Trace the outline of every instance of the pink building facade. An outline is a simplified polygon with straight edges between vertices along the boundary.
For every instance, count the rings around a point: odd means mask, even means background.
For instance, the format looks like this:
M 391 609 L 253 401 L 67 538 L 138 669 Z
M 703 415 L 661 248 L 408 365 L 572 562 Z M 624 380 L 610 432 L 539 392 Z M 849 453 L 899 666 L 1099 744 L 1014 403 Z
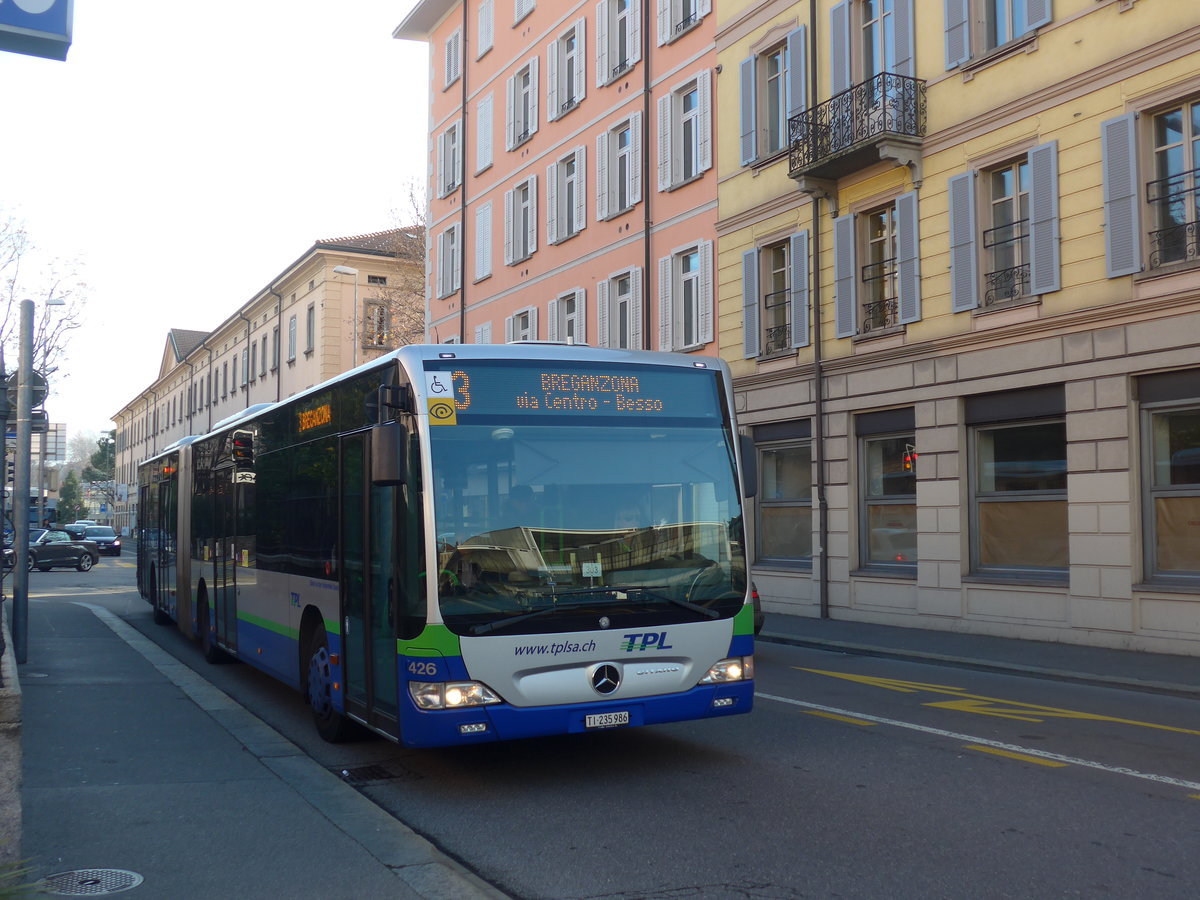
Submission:
M 551 3 L 547 0 L 421 0 L 395 31 L 395 37 L 429 43 L 430 81 L 426 310 L 427 340 L 438 342 L 497 343 L 514 340 L 558 340 L 601 346 L 716 353 L 715 18 L 710 0 L 593 0 Z

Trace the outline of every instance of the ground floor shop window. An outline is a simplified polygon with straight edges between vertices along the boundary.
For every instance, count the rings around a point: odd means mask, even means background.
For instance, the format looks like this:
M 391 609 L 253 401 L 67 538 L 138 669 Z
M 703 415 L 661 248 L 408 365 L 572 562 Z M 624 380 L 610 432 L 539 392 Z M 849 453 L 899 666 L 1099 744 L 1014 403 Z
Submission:
M 1200 370 L 1190 373 L 1173 373 L 1142 380 L 1144 452 L 1147 462 L 1144 497 L 1147 538 L 1145 566 L 1148 578 L 1157 580 L 1200 579 Z M 1173 399 L 1180 394 L 1193 394 L 1191 398 Z
M 880 566 L 914 569 L 917 561 L 916 472 L 917 458 L 914 434 L 906 434 L 862 439 L 862 514 L 864 526 L 861 530 L 861 565 L 873 567 Z
M 757 508 L 758 513 L 756 558 L 759 562 L 810 566 L 812 554 L 812 492 L 813 476 L 811 444 L 808 440 L 808 424 L 806 420 L 802 423 L 778 423 L 754 428 L 754 438 L 759 447 L 760 485 Z M 780 442 L 764 444 L 767 439 Z M 783 438 L 794 438 L 785 444 Z

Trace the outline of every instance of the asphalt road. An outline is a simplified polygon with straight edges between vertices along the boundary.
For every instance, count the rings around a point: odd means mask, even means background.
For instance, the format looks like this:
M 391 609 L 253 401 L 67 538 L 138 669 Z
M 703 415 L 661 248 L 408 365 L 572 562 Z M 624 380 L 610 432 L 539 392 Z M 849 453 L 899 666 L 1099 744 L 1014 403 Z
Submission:
M 205 665 L 198 649 L 172 629 L 152 625 L 149 607 L 136 595 L 131 557 L 102 560 L 93 572 L 31 573 L 31 597 L 45 591 L 104 604 L 383 806 L 497 887 L 520 898 L 905 898 L 1196 897 L 1200 887 L 1200 704 L 1194 700 L 841 654 L 762 643 L 757 650 L 757 701 L 751 716 L 452 750 L 407 750 L 380 739 L 334 746 L 318 739 L 299 696 L 245 665 Z

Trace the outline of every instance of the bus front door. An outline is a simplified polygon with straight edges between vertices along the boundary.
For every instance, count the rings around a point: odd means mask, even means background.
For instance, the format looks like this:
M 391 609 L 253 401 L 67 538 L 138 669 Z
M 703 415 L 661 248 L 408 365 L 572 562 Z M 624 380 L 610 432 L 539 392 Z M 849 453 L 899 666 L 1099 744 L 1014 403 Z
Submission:
M 227 650 L 237 651 L 237 583 L 237 505 L 239 492 L 232 479 L 231 470 L 215 473 L 214 518 L 215 533 L 218 537 L 215 548 L 212 592 L 214 607 L 214 622 L 216 633 L 216 643 Z
M 396 593 L 394 554 L 396 487 L 373 485 L 370 476 L 370 431 L 363 431 L 342 437 L 340 457 L 340 504 L 339 565 L 343 636 L 343 669 L 345 677 L 347 711 L 382 732 L 399 737 L 397 716 Z

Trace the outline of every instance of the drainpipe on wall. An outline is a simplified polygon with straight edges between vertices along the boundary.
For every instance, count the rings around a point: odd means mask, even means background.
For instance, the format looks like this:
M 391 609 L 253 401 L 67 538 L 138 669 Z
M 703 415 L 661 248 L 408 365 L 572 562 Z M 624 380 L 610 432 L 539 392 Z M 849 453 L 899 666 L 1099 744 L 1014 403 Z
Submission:
M 460 101 L 462 126 L 459 144 L 460 188 L 460 230 L 459 251 L 459 276 L 460 280 L 459 299 L 460 308 L 459 319 L 459 344 L 466 344 L 466 323 L 467 289 L 466 266 L 467 226 L 466 222 L 467 200 L 466 162 L 468 125 L 468 89 L 467 80 L 469 52 L 468 3 L 462 0 L 461 96 Z
M 812 261 L 810 281 L 813 310 L 813 337 L 814 357 L 813 380 L 814 407 L 813 440 L 815 447 L 816 489 L 819 521 L 818 538 L 819 557 L 818 590 L 820 618 L 829 619 L 829 575 L 827 553 L 829 538 L 824 427 L 822 332 L 820 264 L 821 254 L 821 200 L 813 195 L 811 199 L 812 217 Z M 817 1 L 810 0 L 810 59 L 809 81 L 815 98 L 818 83 L 817 46 Z
M 636 349 L 651 347 L 651 320 L 652 294 L 650 290 L 653 263 L 651 241 L 652 218 L 651 201 L 654 191 L 651 187 L 650 174 L 650 162 L 652 94 L 650 58 L 651 54 L 651 0 L 643 0 L 641 7 L 642 17 L 641 28 L 643 75 L 643 108 L 641 168 L 642 201 L 644 205 L 643 244 L 644 252 L 642 290 L 642 346 Z

